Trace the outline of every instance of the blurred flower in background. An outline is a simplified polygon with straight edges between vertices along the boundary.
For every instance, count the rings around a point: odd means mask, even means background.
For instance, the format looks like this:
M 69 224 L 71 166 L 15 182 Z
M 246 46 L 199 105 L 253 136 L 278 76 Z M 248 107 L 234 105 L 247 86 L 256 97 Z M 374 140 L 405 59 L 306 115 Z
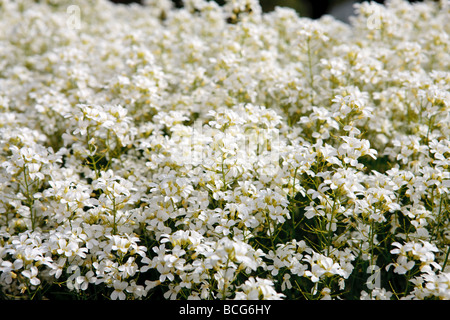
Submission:
M 315 18 L 313 19 L 319 18 L 325 14 L 331 14 L 336 18 L 343 21 L 348 21 L 348 17 L 353 13 L 353 4 L 362 1 L 354 0 L 260 0 L 261 8 L 266 12 L 272 11 L 276 6 L 294 8 L 301 16 Z M 141 3 L 141 0 L 111 0 L 112 2 L 125 4 L 136 3 Z M 183 2 L 182 0 L 173 0 L 176 7 L 181 7 Z M 217 3 L 224 4 L 224 0 L 216 0 Z M 374 2 L 384 3 L 384 0 L 378 0 Z
M 348 17 L 354 14 L 354 4 L 357 3 L 363 2 L 363 0 L 259 0 L 261 6 L 264 12 L 271 12 L 276 6 L 294 8 L 299 14 L 300 16 L 313 18 L 314 19 L 318 19 L 324 15 L 329 14 L 341 21 L 348 22 Z M 109 0 L 115 3 L 127 4 L 136 3 L 142 3 L 143 0 Z M 183 0 L 172 0 L 176 7 L 183 7 Z M 224 0 L 216 0 L 214 1 L 223 6 Z M 383 0 L 370 0 L 373 2 L 382 3 L 386 2 Z M 412 2 L 420 2 L 418 1 L 409 1 Z

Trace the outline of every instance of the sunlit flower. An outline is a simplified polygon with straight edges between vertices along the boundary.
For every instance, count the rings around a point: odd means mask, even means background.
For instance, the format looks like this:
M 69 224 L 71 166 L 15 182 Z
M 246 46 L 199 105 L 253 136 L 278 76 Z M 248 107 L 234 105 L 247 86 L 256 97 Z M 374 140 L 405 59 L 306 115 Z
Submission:
M 170 0 L 147 0 L 138 6 L 119 6 L 105 0 L 53 1 L 1 1 L 0 20 L 0 234 L 0 296 L 20 299 L 47 298 L 63 293 L 71 298 L 168 299 L 449 299 L 449 257 L 450 123 L 448 7 L 446 1 L 412 3 L 401 0 L 387 1 L 385 5 L 372 2 L 358 4 L 349 24 L 328 16 L 315 20 L 300 16 L 292 9 L 278 7 L 265 13 L 257 0 L 226 0 L 222 5 L 208 0 L 187 0 L 177 9 Z M 65 9 L 81 7 L 79 29 Z
M 111 294 L 111 296 L 110 296 L 112 300 L 124 300 L 126 299 L 126 295 L 124 292 L 124 290 L 128 287 L 128 283 L 124 281 L 115 280 L 113 283 L 114 290 Z

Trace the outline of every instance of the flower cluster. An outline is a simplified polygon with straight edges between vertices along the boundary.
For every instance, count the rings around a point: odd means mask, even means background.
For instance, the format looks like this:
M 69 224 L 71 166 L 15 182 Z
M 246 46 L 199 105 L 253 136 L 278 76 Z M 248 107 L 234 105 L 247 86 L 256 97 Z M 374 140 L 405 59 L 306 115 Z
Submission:
M 227 0 L 223 6 L 207 0 L 185 0 L 183 8 L 173 8 L 170 0 L 148 0 L 142 5 L 118 5 L 105 1 L 0 0 L 0 235 L 0 299 L 57 299 L 63 297 L 94 299 L 450 299 L 450 36 L 450 5 L 449 1 L 414 3 L 392 0 L 385 5 L 360 3 L 350 25 L 325 16 L 318 20 L 300 17 L 293 9 L 279 8 L 264 14 L 256 0 Z M 78 6 L 78 17 L 67 7 Z

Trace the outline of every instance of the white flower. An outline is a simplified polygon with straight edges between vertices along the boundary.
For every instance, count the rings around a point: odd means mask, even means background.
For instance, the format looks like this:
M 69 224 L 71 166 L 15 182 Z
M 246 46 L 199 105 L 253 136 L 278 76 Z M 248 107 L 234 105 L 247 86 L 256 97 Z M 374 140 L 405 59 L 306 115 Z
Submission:
M 83 276 L 77 276 L 75 279 L 75 284 L 74 286 L 76 290 L 86 290 L 88 287 L 89 283 L 92 283 L 96 281 L 96 278 L 94 277 L 94 273 L 93 271 L 89 271 Z
M 287 273 L 283 275 L 283 281 L 281 287 L 282 291 L 288 290 L 292 288 L 292 284 L 290 280 L 291 276 Z
M 160 292 L 165 299 L 260 299 L 289 297 L 300 298 L 311 294 L 318 299 L 341 299 L 348 296 L 364 299 L 391 299 L 394 291 L 397 299 L 448 299 L 448 198 L 450 186 L 450 117 L 448 8 L 441 2 L 413 3 L 401 0 L 358 4 L 350 25 L 328 16 L 315 20 L 299 16 L 294 10 L 280 7 L 271 12 L 263 12 L 257 0 L 228 0 L 222 5 L 207 0 L 186 0 L 182 9 L 175 8 L 171 1 L 146 0 L 143 6 L 118 6 L 105 1 L 78 0 L 83 9 L 80 29 L 67 28 L 67 1 L 20 1 L 2 1 L 0 13 L 0 88 L 0 294 L 21 299 L 45 296 L 48 285 L 88 297 L 110 294 L 110 299 L 144 299 Z M 364 265 L 386 267 L 392 288 L 371 288 L 370 292 L 357 292 L 347 284 L 367 278 Z
M 29 279 L 31 285 L 37 286 L 38 285 L 41 283 L 41 280 L 37 277 L 38 273 L 38 269 L 34 266 L 33 266 L 29 269 L 25 270 L 21 272 L 22 275 Z
M 236 295 L 236 300 L 281 300 L 284 296 L 284 295 L 275 291 L 273 287 L 273 283 L 271 280 L 251 277 L 247 280 L 240 286 L 241 292 L 238 291 Z
M 16 259 L 13 264 L 9 261 L 2 261 L 0 268 L 1 274 L 0 280 L 6 283 L 7 285 L 12 283 L 13 279 L 15 279 L 17 275 L 16 276 L 16 272 L 23 267 L 23 261 L 20 259 Z
M 57 280 L 62 274 L 64 270 L 64 268 L 66 264 L 67 259 L 65 258 L 59 258 L 57 262 L 51 265 L 52 269 L 49 273 L 50 275 L 54 275 Z
M 128 287 L 128 283 L 127 282 L 118 280 L 114 280 L 113 284 L 114 290 L 115 291 L 112 291 L 110 298 L 113 300 L 124 300 L 126 299 L 126 295 L 123 291 Z
M 311 271 L 305 271 L 306 276 L 310 277 L 312 282 L 318 282 L 323 276 L 327 276 L 338 275 L 345 276 L 345 272 L 342 269 L 339 264 L 334 262 L 331 258 L 321 255 L 322 254 L 313 253 L 313 256 L 305 256 L 304 260 L 309 262 L 311 266 Z

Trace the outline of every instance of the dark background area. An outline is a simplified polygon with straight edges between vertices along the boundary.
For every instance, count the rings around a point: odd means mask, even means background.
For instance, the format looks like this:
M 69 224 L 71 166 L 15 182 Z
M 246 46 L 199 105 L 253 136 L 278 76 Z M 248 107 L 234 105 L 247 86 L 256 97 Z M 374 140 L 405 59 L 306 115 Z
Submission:
M 272 11 L 276 6 L 289 7 L 295 9 L 302 17 L 319 18 L 325 14 L 331 14 L 337 18 L 345 21 L 352 12 L 352 4 L 358 2 L 362 2 L 362 0 L 289 0 L 260 0 L 261 7 L 266 12 Z M 134 3 L 141 3 L 141 0 L 111 0 L 112 2 L 125 4 Z M 176 7 L 182 7 L 182 0 L 172 0 Z M 223 4 L 224 0 L 215 0 L 218 4 Z M 383 0 L 376 0 L 376 2 L 383 3 Z

